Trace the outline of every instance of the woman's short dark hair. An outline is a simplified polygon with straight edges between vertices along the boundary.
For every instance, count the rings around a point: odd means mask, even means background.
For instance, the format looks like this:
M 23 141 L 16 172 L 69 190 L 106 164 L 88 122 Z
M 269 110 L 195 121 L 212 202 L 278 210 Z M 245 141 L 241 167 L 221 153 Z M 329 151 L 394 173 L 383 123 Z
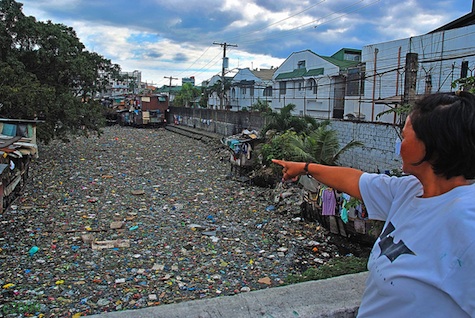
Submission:
M 426 154 L 421 162 L 428 161 L 432 166 L 436 174 L 443 176 L 448 179 L 457 176 L 463 176 L 467 179 L 475 179 L 475 95 L 468 92 L 461 91 L 456 93 L 438 93 L 427 96 L 417 102 L 410 114 L 411 122 L 416 135 L 424 144 L 426 149 Z

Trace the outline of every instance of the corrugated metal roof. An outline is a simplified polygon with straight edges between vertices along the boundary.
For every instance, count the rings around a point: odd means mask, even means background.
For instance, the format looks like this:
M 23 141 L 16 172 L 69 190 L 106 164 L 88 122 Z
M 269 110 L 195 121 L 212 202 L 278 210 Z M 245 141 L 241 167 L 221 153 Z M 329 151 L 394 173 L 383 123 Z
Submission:
M 359 63 L 359 61 L 340 60 L 332 57 L 320 56 L 320 57 L 333 64 L 337 66 L 342 70 L 345 70 L 351 67 L 354 67 L 358 65 Z
M 356 54 L 361 55 L 362 51 L 360 49 L 344 48 L 343 48 L 338 51 L 339 52 L 334 53 L 331 57 L 340 60 L 344 60 L 344 58 L 345 54 L 349 53 L 350 54 Z
M 305 75 L 306 76 L 316 76 L 323 75 L 324 73 L 324 68 L 318 68 L 314 69 L 310 69 Z
M 306 77 L 323 75 L 324 73 L 324 68 L 321 68 L 311 69 L 307 71 L 305 68 L 300 68 L 302 69 L 297 69 L 291 72 L 282 73 L 277 76 L 276 79 L 277 80 L 287 79 L 291 78 Z
M 307 72 L 306 68 L 299 68 L 301 69 L 296 69 L 291 72 L 280 73 L 276 78 L 276 80 L 286 79 L 290 78 L 303 77 L 306 73 Z

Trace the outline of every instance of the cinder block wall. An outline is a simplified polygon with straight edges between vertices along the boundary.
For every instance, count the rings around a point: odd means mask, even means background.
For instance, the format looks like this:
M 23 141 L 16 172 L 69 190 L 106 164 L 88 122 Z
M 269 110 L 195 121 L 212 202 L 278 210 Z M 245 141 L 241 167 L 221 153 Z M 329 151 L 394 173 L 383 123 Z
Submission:
M 339 163 L 345 166 L 351 166 L 369 172 L 379 172 L 383 173 L 395 169 L 400 169 L 402 163 L 400 158 L 396 151 L 396 145 L 398 138 L 398 134 L 399 128 L 391 125 L 376 123 L 341 121 L 332 121 L 331 125 L 338 133 L 341 147 L 352 140 L 363 142 L 364 146 L 351 149 L 350 151 L 344 153 L 340 158 Z

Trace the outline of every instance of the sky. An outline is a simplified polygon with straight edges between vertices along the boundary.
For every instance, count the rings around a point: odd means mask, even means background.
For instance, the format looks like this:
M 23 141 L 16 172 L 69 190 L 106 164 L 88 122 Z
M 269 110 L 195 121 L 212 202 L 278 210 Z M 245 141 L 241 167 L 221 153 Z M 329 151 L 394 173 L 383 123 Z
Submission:
M 143 83 L 160 87 L 164 85 L 181 85 L 181 78 L 194 76 L 197 85 L 213 76 L 221 74 L 224 42 L 229 65 L 226 74 L 231 77 L 239 68 L 256 69 L 278 67 L 294 52 L 309 50 L 324 56 L 330 56 L 343 48 L 361 49 L 365 46 L 424 34 L 471 12 L 473 0 L 264 0 L 16 0 L 23 5 L 23 13 L 28 16 L 34 16 L 37 21 L 50 21 L 72 27 L 88 51 L 95 52 L 121 67 L 122 71 L 141 71 Z

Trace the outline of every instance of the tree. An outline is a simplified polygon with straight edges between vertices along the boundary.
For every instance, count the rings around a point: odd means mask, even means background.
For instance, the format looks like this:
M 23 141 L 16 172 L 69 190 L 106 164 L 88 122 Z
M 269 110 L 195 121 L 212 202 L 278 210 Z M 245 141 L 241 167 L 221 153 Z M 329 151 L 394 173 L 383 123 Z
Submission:
M 263 163 L 267 165 L 273 159 L 281 159 L 293 161 L 299 161 L 319 163 L 329 165 L 336 165 L 342 153 L 354 147 L 364 145 L 360 142 L 356 141 L 352 141 L 340 148 L 336 130 L 330 129 L 330 121 L 319 122 L 316 127 L 307 133 L 297 133 L 289 129 L 283 133 L 275 135 L 271 140 L 262 147 L 262 151 Z
M 292 104 L 289 104 L 280 109 L 280 112 L 271 112 L 266 114 L 267 123 L 262 131 L 262 135 L 265 135 L 267 131 L 271 130 L 275 130 L 277 132 L 283 132 L 288 130 L 292 130 L 298 133 L 309 131 L 319 126 L 316 121 L 313 117 L 308 116 L 300 117 L 292 115 L 292 111 L 295 109 L 296 105 Z
M 201 89 L 201 97 L 199 103 L 200 107 L 203 108 L 207 108 L 208 106 L 209 94 L 206 86 L 202 86 Z
M 224 82 L 224 91 L 223 89 L 223 85 L 221 80 L 217 80 L 213 85 L 208 87 L 207 90 L 208 100 L 212 95 L 214 92 L 218 97 L 223 99 L 223 104 L 226 108 L 227 106 L 225 102 L 226 100 L 226 95 L 225 93 L 230 90 L 231 84 L 231 79 L 225 77 Z
M 289 130 L 274 136 L 262 146 L 260 152 L 262 159 L 262 164 L 266 166 L 270 165 L 272 159 L 280 159 L 294 161 L 313 162 L 328 165 L 337 165 L 339 159 L 342 154 L 352 148 L 364 145 L 360 142 L 356 141 L 351 141 L 342 147 L 340 147 L 336 130 L 330 129 L 330 121 L 324 121 L 319 123 L 317 127 L 308 133 L 296 133 L 295 131 Z
M 191 106 L 191 104 L 196 98 L 200 96 L 201 93 L 199 88 L 196 87 L 189 83 L 184 83 L 180 91 L 175 96 L 174 102 L 175 106 L 182 106 L 187 107 Z
M 290 143 L 290 147 L 297 161 L 305 161 L 319 163 L 327 165 L 337 165 L 340 155 L 352 148 L 362 146 L 361 142 L 352 140 L 341 148 L 340 147 L 336 130 L 329 129 L 330 123 L 328 122 L 323 122 L 319 127 L 314 130 L 308 135 L 298 135 L 292 136 Z
M 271 113 L 272 111 L 272 110 L 267 101 L 264 101 L 258 98 L 257 102 L 250 106 L 250 110 L 255 111 L 266 113 Z
M 59 24 L 39 22 L 33 17 L 26 17 L 22 12 L 22 5 L 12 0 L 0 0 L 0 101 L 3 105 L 0 109 L 0 116 L 10 118 L 32 119 L 39 116 L 46 122 L 38 126 L 38 138 L 46 142 L 52 139 L 60 138 L 66 141 L 69 134 L 99 134 L 103 123 L 102 106 L 94 98 L 98 92 L 102 90 L 109 81 L 109 77 L 116 78 L 120 70 L 119 66 L 95 53 L 87 51 L 72 28 Z
M 470 76 L 470 77 L 461 78 L 456 80 L 451 84 L 452 88 L 457 88 L 461 90 L 465 90 L 475 94 L 475 78 L 474 76 Z

